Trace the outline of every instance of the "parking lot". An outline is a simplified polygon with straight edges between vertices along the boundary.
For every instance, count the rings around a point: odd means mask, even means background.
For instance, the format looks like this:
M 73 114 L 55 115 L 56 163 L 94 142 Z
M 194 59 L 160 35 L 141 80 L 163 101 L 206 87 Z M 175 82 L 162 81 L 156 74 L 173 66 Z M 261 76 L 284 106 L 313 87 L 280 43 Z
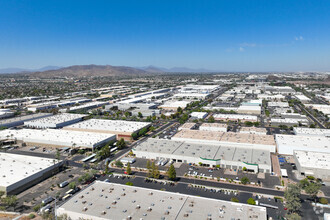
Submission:
M 176 169 L 177 173 L 177 176 L 183 176 L 187 174 L 193 178 L 197 178 L 195 176 L 198 178 L 205 177 L 222 178 L 230 180 L 239 180 L 244 176 L 248 177 L 251 183 L 252 182 L 257 183 L 261 183 L 263 187 L 272 188 L 276 185 L 280 185 L 280 181 L 279 178 L 268 173 L 260 175 L 252 173 L 246 173 L 240 170 L 236 171 L 232 170 L 219 168 L 217 169 L 212 169 L 204 167 L 200 167 L 192 166 L 191 165 L 182 163 L 180 167 Z

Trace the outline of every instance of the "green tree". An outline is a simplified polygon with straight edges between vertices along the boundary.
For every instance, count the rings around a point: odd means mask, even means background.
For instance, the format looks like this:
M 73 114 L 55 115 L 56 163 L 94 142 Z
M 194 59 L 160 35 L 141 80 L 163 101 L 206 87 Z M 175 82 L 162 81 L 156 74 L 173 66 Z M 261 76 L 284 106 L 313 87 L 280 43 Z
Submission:
M 133 183 L 131 182 L 126 182 L 125 186 L 126 185 L 133 186 Z
M 247 200 L 247 204 L 254 205 L 256 204 L 255 200 L 252 198 L 250 198 Z
M 121 138 L 117 143 L 117 147 L 118 149 L 122 149 L 126 147 L 126 144 L 123 138 Z
M 149 159 L 148 161 L 147 159 L 146 168 L 149 169 L 151 168 L 150 163 Z
M 12 207 L 14 210 L 15 212 L 15 208 L 18 202 L 18 198 L 15 196 L 7 196 L 1 200 L 2 202 L 3 203 L 7 206 Z
M 249 178 L 245 176 L 243 177 L 242 177 L 240 181 L 241 181 L 241 183 L 245 185 L 250 182 Z
M 123 163 L 119 160 L 118 159 L 115 163 L 116 166 L 122 168 L 123 167 Z
M 167 117 L 163 114 L 161 114 L 160 118 L 161 116 L 161 119 L 165 120 L 166 118 Z
M 139 137 L 138 136 L 135 132 L 131 134 L 132 139 L 135 140 Z
M 317 195 L 319 191 L 321 188 L 321 184 L 317 182 L 310 182 L 309 185 L 303 188 L 305 192 L 311 196 L 315 201 L 315 203 L 317 199 Z
M 183 110 L 180 106 L 179 108 L 178 106 L 177 111 L 179 114 L 182 114 Z
M 56 160 L 60 160 L 61 155 L 59 149 L 56 149 L 55 158 Z
M 131 167 L 130 163 L 127 163 L 126 172 L 128 175 L 131 175 L 132 171 L 131 172 Z
M 298 215 L 300 214 L 294 213 L 289 213 L 291 214 L 287 214 L 286 217 L 287 220 L 301 220 L 301 216 Z
M 253 122 L 247 121 L 243 123 L 246 124 L 244 125 L 251 127 L 249 126 L 253 126 Z
M 175 180 L 176 178 L 176 171 L 173 164 L 171 164 L 169 168 L 167 173 L 169 177 L 170 180 Z
M 107 160 L 105 166 L 105 174 L 108 174 L 109 170 L 109 166 L 110 160 Z
M 239 202 L 238 198 L 234 197 L 232 197 L 231 200 L 233 202 Z
M 208 119 L 209 124 L 210 123 L 214 123 L 215 121 L 214 117 L 212 116 L 211 115 Z
M 287 187 L 287 188 L 284 193 L 284 196 L 287 202 L 286 203 L 286 208 L 287 208 L 289 213 L 297 213 L 301 207 L 301 203 L 300 199 L 301 189 L 299 185 L 297 184 L 289 184 Z
M 70 184 L 68 185 L 70 189 L 75 189 L 76 187 L 76 183 L 74 182 L 70 182 L 72 183 L 68 183 Z
M 143 116 L 141 112 L 138 112 L 138 116 L 139 118 L 143 118 Z

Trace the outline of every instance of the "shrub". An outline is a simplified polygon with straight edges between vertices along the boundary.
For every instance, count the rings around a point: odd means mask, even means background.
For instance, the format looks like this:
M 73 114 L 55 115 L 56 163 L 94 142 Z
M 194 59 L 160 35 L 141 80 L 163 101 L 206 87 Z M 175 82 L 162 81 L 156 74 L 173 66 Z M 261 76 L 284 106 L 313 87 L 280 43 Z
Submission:
M 256 204 L 255 200 L 252 198 L 250 198 L 247 200 L 247 204 L 254 205 Z
M 31 215 L 30 213 L 28 217 L 30 218 L 28 219 L 32 219 L 36 217 L 35 214 L 31 213 Z
M 133 183 L 131 182 L 126 182 L 126 185 L 133 186 Z
M 319 199 L 319 203 L 324 204 L 324 205 L 328 204 L 328 200 L 327 199 L 322 197 L 322 198 Z
M 239 202 L 238 198 L 234 197 L 232 197 L 231 200 L 233 202 Z

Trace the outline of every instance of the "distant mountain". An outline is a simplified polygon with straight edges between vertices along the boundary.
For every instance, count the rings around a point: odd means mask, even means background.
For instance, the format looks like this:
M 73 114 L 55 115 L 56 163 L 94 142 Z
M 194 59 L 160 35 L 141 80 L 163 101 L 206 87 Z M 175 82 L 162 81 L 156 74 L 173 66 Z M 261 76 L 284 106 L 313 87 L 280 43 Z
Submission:
M 56 70 L 61 68 L 63 67 L 53 66 L 47 66 L 43 67 L 39 69 L 32 69 L 16 68 L 8 68 L 0 69 L 0 74 L 7 74 L 20 73 L 35 72 L 51 70 Z
M 185 67 L 179 67 L 167 68 L 152 66 L 148 66 L 146 67 L 141 67 L 138 69 L 146 70 L 144 71 L 150 72 L 161 73 L 170 72 L 172 73 L 176 72 L 180 73 L 201 73 L 214 72 L 218 72 L 214 70 L 203 69 L 203 68 L 198 69 L 194 69 Z
M 79 77 L 102 76 L 117 76 L 140 75 L 145 75 L 149 73 L 147 71 L 135 68 L 123 66 L 100 65 L 95 65 L 91 64 L 93 65 L 78 65 L 62 68 L 55 70 L 51 70 L 39 72 L 35 72 L 28 74 L 31 76 L 44 78 L 47 77 Z

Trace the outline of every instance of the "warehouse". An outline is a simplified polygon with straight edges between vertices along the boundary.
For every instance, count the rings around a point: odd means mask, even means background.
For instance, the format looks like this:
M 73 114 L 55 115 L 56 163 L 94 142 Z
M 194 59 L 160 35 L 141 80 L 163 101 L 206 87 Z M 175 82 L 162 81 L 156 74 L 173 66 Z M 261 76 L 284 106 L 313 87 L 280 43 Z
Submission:
M 15 139 L 23 142 L 27 144 L 40 146 L 51 147 L 61 147 L 86 148 L 93 149 L 97 147 L 101 146 L 111 141 L 116 141 L 116 135 L 112 134 L 103 134 L 90 132 L 74 131 L 69 131 L 61 129 L 47 129 L 43 130 L 27 129 L 21 129 L 19 130 L 6 130 L 0 131 L 0 139 L 7 139 L 5 138 Z
M 108 134 L 113 134 L 117 135 L 117 139 L 123 138 L 126 140 L 131 140 L 131 136 L 133 133 L 137 133 L 141 130 L 145 128 L 147 129 L 151 124 L 152 123 L 146 122 L 125 121 L 123 120 L 109 120 L 95 119 L 91 119 L 89 120 L 83 121 L 63 128 L 64 130 L 73 131 L 84 131 L 101 133 Z
M 312 128 L 296 127 L 295 128 L 294 126 L 293 131 L 295 135 L 310 136 L 321 136 L 330 137 L 330 129 L 326 129 Z
M 286 135 L 276 134 L 275 137 L 276 144 L 277 146 L 277 150 L 279 154 L 289 155 L 293 155 L 293 151 L 297 150 L 306 151 L 322 152 L 326 153 L 330 153 L 330 142 L 329 138 L 325 137 L 317 136 L 306 136 L 290 135 Z
M 212 131 L 227 132 L 227 126 L 228 128 L 227 124 L 215 123 L 202 123 L 204 124 L 200 125 L 199 130 L 204 131 Z
M 155 139 L 149 138 L 148 140 L 140 144 L 133 149 L 133 152 L 137 157 L 157 160 L 161 158 L 164 158 L 178 162 L 197 164 L 201 163 L 207 166 L 214 167 L 219 164 L 221 168 L 238 169 L 242 170 L 244 166 L 249 170 L 256 173 L 261 172 L 271 173 L 271 169 L 270 152 L 267 150 L 260 150 L 242 146 L 243 147 L 230 147 L 219 144 L 190 143 L 181 141 L 165 140 Z
M 173 95 L 173 98 L 178 99 L 186 99 L 184 100 L 189 99 L 198 100 L 202 100 L 208 97 L 211 94 L 201 93 L 180 93 Z
M 213 116 L 215 120 L 224 121 L 239 121 L 243 122 L 248 121 L 253 122 L 257 122 L 258 120 L 257 116 L 250 115 L 234 114 L 214 114 Z
M 196 128 L 197 124 L 196 126 L 196 123 L 191 123 L 187 122 L 185 123 L 178 128 L 178 131 L 186 129 L 189 130 Z
M 296 97 L 301 103 L 305 103 L 304 104 L 309 102 L 310 100 L 310 98 L 309 98 L 304 95 L 295 95 L 295 99 Z
M 288 108 L 289 106 L 288 102 L 268 102 L 268 107 L 277 107 Z
M 300 174 L 307 176 L 312 176 L 316 178 L 322 179 L 324 181 L 330 181 L 330 153 L 325 153 L 306 151 L 294 151 L 294 154 L 293 154 L 296 166 Z
M 105 102 L 95 101 L 96 102 L 92 102 L 84 104 L 77 106 L 71 107 L 67 110 L 72 111 L 87 110 L 89 109 L 96 108 L 100 107 L 104 105 L 109 104 L 109 102 Z
M 88 115 L 81 114 L 77 114 L 61 113 L 63 114 L 59 114 L 44 118 L 33 120 L 26 122 L 24 122 L 24 126 L 32 128 L 42 128 L 40 129 L 49 128 L 61 128 L 78 122 L 82 120 L 84 120 L 82 119 Z
M 163 104 L 164 105 L 162 105 L 158 107 L 164 110 L 171 111 L 177 111 L 177 110 L 179 107 L 183 109 L 185 109 L 190 102 L 191 101 L 168 101 Z
M 0 127 L 4 127 L 7 128 L 19 126 L 23 125 L 25 122 L 37 119 L 48 117 L 54 115 L 51 113 L 36 113 L 38 114 L 34 114 L 22 116 L 12 118 L 1 120 L 0 121 Z
M 194 119 L 205 119 L 207 117 L 208 113 L 206 112 L 192 112 L 190 115 L 191 118 Z
M 200 131 L 202 130 L 182 130 L 175 134 L 172 138 L 172 140 L 181 141 L 200 144 L 200 143 L 209 144 L 218 144 L 223 146 L 236 147 L 243 147 L 247 148 L 263 150 L 267 150 L 274 153 L 276 149 L 274 138 L 272 135 L 266 135 L 246 134 L 230 132 Z
M 245 114 L 260 115 L 261 113 L 261 106 L 257 105 L 242 105 L 238 107 L 237 112 L 240 114 Z
M 56 209 L 57 216 L 66 215 L 72 220 L 85 219 L 101 220 L 114 219 L 187 219 L 195 220 L 210 219 L 242 219 L 242 216 L 246 216 L 246 219 L 263 220 L 267 220 L 267 211 L 265 207 L 251 205 L 226 201 L 195 196 L 171 192 L 139 187 L 96 181 L 75 195 Z
M 267 130 L 266 128 L 250 127 L 241 127 L 239 131 L 239 133 L 251 134 L 266 135 L 267 135 Z
M 14 116 L 14 112 L 9 109 L 0 109 L 0 119 L 2 119 Z
M 309 122 L 307 118 L 271 118 L 270 123 L 272 124 L 270 125 L 278 126 L 282 125 L 291 126 L 305 125 L 309 125 Z
M 21 192 L 54 174 L 62 164 L 62 162 L 52 159 L 30 156 L 14 154 L 4 153 L 0 152 L 0 168 L 1 172 L 0 185 L 0 191 L 3 191 L 7 194 L 17 194 Z

